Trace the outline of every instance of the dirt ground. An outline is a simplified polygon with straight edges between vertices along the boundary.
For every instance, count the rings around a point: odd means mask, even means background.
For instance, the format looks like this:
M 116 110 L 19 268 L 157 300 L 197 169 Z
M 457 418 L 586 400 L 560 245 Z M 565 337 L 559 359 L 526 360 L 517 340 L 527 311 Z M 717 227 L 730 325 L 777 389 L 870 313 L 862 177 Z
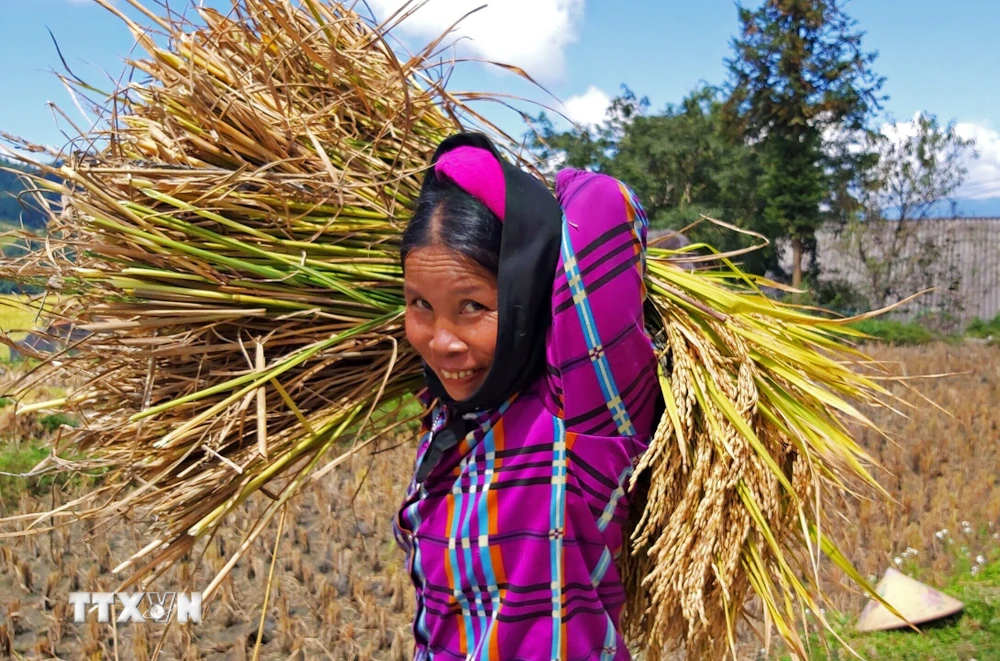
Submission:
M 863 573 L 877 575 L 893 564 L 920 570 L 922 579 L 930 582 L 968 569 L 961 559 L 1000 553 L 1000 348 L 975 345 L 880 349 L 878 355 L 907 375 L 957 373 L 946 378 L 910 383 L 949 411 L 948 415 L 919 399 L 907 419 L 877 414 L 896 444 L 869 434 L 859 439 L 888 471 L 878 475 L 896 504 L 850 500 L 847 517 L 830 517 L 830 531 Z M 288 508 L 262 640 L 260 659 L 410 659 L 412 595 L 402 556 L 392 537 L 390 521 L 411 472 L 412 442 L 330 475 L 321 485 L 298 496 Z M 105 529 L 78 523 L 48 534 L 0 544 L 0 658 L 152 659 L 159 644 L 159 659 L 251 659 L 277 530 L 276 523 L 255 542 L 253 553 L 237 565 L 217 598 L 206 605 L 200 625 L 121 624 L 116 631 L 90 617 L 85 624 L 74 624 L 67 598 L 70 591 L 112 591 L 119 581 L 109 570 L 150 541 L 138 523 Z M 201 589 L 234 549 L 269 500 L 262 495 L 250 501 L 204 549 L 204 557 L 190 557 L 148 588 L 152 590 Z M 858 613 L 864 599 L 830 575 L 834 607 Z M 18 509 L 23 512 L 37 511 L 68 500 L 70 492 L 37 496 L 23 495 Z
M 321 485 L 302 493 L 291 502 L 280 541 L 269 610 L 262 638 L 260 659 L 407 659 L 411 652 L 412 590 L 389 524 L 410 469 L 409 446 L 379 455 L 363 485 L 361 479 L 369 465 L 332 475 Z M 114 631 L 89 614 L 87 624 L 74 624 L 67 600 L 70 591 L 113 591 L 118 582 L 109 570 L 149 542 L 138 525 L 103 529 L 81 524 L 0 547 L 0 627 L 7 623 L 14 652 L 29 658 L 150 659 L 163 636 L 159 659 L 244 659 L 252 656 L 278 524 L 274 522 L 255 544 L 253 553 L 235 567 L 218 597 L 205 605 L 202 623 L 164 625 L 124 623 Z M 149 586 L 154 591 L 197 589 L 207 584 L 269 501 L 263 495 L 243 507 L 222 533 L 206 545 L 201 563 L 195 555 Z M 24 513 L 52 505 L 51 499 L 37 500 L 24 496 L 19 508 Z M 0 632 L 0 658 L 4 658 L 4 640 Z

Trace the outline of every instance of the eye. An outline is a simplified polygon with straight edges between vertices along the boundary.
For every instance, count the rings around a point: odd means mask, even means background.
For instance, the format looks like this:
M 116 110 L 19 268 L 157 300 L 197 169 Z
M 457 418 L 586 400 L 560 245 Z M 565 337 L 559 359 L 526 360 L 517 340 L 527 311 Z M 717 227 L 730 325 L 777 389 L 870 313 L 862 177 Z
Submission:
M 481 312 L 487 310 L 486 306 L 483 305 L 475 301 L 467 301 L 463 306 L 462 312 L 467 313 L 476 313 Z
M 430 310 L 431 308 L 430 304 L 425 300 L 421 298 L 413 298 L 410 302 L 411 306 L 417 309 L 424 310 Z

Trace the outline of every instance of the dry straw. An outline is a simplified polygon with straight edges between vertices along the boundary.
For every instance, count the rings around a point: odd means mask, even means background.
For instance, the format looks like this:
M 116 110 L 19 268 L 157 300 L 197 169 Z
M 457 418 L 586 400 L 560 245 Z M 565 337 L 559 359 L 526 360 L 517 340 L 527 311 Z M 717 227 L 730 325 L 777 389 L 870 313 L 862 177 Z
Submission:
M 125 585 L 157 576 L 225 522 L 236 506 L 259 491 L 273 500 L 208 588 L 209 594 L 293 494 L 401 424 L 396 409 L 422 385 L 417 359 L 403 340 L 399 239 L 430 156 L 440 139 L 465 127 L 485 130 L 506 146 L 513 143 L 467 106 L 482 95 L 451 93 L 434 63 L 443 38 L 405 60 L 390 47 L 391 29 L 418 7 L 410 6 L 377 27 L 344 5 L 316 0 L 239 0 L 227 14 L 192 6 L 190 20 L 127 0 L 148 25 L 133 23 L 115 2 L 94 0 L 128 24 L 146 56 L 133 62 L 136 80 L 97 103 L 107 121 L 83 136 L 89 145 L 57 165 L 38 163 L 37 189 L 59 196 L 42 249 L 4 265 L 2 276 L 40 285 L 59 298 L 58 316 L 93 334 L 56 357 L 48 356 L 10 390 L 19 399 L 41 383 L 72 376 L 80 385 L 60 400 L 21 406 L 20 411 L 58 408 L 83 420 L 71 442 L 107 474 L 97 492 L 52 512 L 20 520 L 18 536 L 42 530 L 45 520 L 126 513 L 148 523 L 155 539 L 116 571 L 132 571 Z M 866 359 L 842 342 L 857 335 L 844 322 L 775 302 L 757 288 L 765 282 L 743 275 L 725 256 L 696 271 L 677 267 L 675 254 L 652 248 L 648 261 L 649 327 L 660 347 L 666 413 L 635 476 L 637 515 L 622 568 L 630 595 L 624 619 L 627 634 L 654 655 L 683 645 L 692 659 L 735 654 L 735 631 L 754 595 L 763 607 L 763 630 L 773 629 L 801 656 L 806 607 L 823 620 L 816 564 L 828 557 L 861 585 L 867 584 L 822 533 L 821 496 L 826 489 L 876 484 L 867 471 L 868 457 L 852 440 L 851 425 L 874 426 L 856 407 L 890 401 Z M 68 74 L 63 78 L 82 102 L 99 92 Z

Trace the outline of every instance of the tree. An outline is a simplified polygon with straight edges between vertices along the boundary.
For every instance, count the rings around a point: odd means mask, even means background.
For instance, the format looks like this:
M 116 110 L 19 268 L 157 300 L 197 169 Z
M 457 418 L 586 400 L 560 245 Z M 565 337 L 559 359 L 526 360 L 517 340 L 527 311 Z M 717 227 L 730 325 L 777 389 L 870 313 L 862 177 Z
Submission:
M 629 183 L 643 202 L 653 227 L 679 230 L 697 222 L 705 216 L 727 222 L 735 226 L 767 235 L 769 229 L 762 225 L 762 199 L 758 193 L 760 172 L 759 157 L 749 144 L 731 140 L 723 129 L 720 93 L 715 87 L 701 87 L 677 104 L 669 104 L 661 113 L 637 116 L 622 133 L 614 158 L 607 165 L 608 173 Z M 702 223 L 688 233 L 690 240 L 708 243 L 718 250 L 727 251 L 743 248 L 757 242 L 755 238 L 707 223 Z M 743 267 L 761 274 L 777 264 L 776 254 L 771 247 L 743 256 Z
M 552 169 L 567 167 L 605 172 L 617 151 L 618 145 L 624 133 L 633 120 L 646 112 L 650 103 L 646 97 L 638 98 L 627 86 L 623 85 L 621 94 L 612 100 L 607 109 L 604 122 L 596 126 L 575 126 L 565 131 L 557 131 L 546 113 L 542 112 L 538 117 L 530 119 L 535 128 L 525 136 L 540 160 Z
M 928 217 L 935 206 L 963 184 L 968 172 L 965 162 L 970 158 L 978 158 L 974 140 L 965 139 L 958 135 L 954 121 L 942 126 L 935 115 L 920 112 L 912 121 L 901 126 L 894 121 L 888 123 L 881 133 L 868 136 L 869 150 L 877 155 L 877 166 L 865 173 L 860 185 L 859 196 L 868 219 L 881 219 L 896 217 L 905 220 L 920 220 Z
M 881 134 L 869 136 L 867 150 L 877 155 L 877 164 L 863 174 L 857 183 L 856 196 L 861 203 L 861 213 L 850 221 L 839 235 L 838 248 L 849 256 L 861 271 L 862 293 L 874 307 L 883 307 L 938 282 L 953 280 L 950 274 L 942 273 L 938 258 L 943 247 L 940 238 L 923 230 L 933 209 L 962 185 L 967 174 L 966 159 L 977 157 L 973 142 L 958 135 L 953 122 L 942 126 L 934 115 L 920 113 L 912 122 L 902 125 L 890 122 Z
M 720 191 L 716 178 L 728 146 L 719 139 L 714 114 L 715 91 L 708 87 L 697 91 L 677 105 L 669 104 L 662 113 L 636 116 L 625 128 L 616 146 L 615 158 L 606 165 L 609 173 L 629 183 L 641 199 L 654 225 L 675 226 L 671 216 L 690 217 L 691 211 L 714 205 Z
M 730 77 L 725 113 L 726 122 L 734 136 L 742 136 L 757 146 L 763 166 L 761 192 L 765 200 L 764 217 L 768 226 L 781 228 L 781 235 L 771 237 L 791 240 L 793 259 L 792 286 L 802 286 L 802 255 L 819 227 L 844 204 L 833 204 L 834 192 L 845 188 L 836 185 L 845 166 L 850 171 L 851 150 L 830 148 L 829 141 L 863 132 L 871 116 L 882 106 L 879 91 L 884 81 L 870 69 L 878 53 L 862 51 L 863 32 L 856 31 L 856 22 L 843 12 L 840 0 L 768 0 L 755 12 L 740 5 L 741 35 L 733 41 L 734 58 L 727 60 Z
M 555 170 L 565 167 L 601 171 L 608 158 L 607 153 L 609 147 L 600 130 L 593 127 L 575 127 L 567 131 L 557 131 L 546 113 L 542 112 L 538 117 L 532 118 L 531 122 L 534 126 L 534 132 L 529 132 L 525 137 L 547 170 Z
M 627 183 L 640 198 L 654 228 L 681 229 L 707 216 L 765 234 L 767 228 L 760 227 L 762 204 L 757 192 L 760 170 L 756 153 L 746 142 L 734 142 L 723 132 L 721 99 L 718 89 L 707 87 L 699 88 L 678 104 L 670 104 L 662 112 L 648 113 L 648 103 L 623 86 L 623 94 L 611 102 L 607 122 L 597 130 L 573 129 L 559 133 L 541 117 L 541 140 L 534 145 L 540 155 L 549 162 L 607 173 Z M 757 240 L 705 222 L 687 234 L 692 241 L 707 243 L 722 251 L 743 248 Z M 749 270 L 762 273 L 776 263 L 775 251 L 768 249 L 745 255 L 743 266 Z

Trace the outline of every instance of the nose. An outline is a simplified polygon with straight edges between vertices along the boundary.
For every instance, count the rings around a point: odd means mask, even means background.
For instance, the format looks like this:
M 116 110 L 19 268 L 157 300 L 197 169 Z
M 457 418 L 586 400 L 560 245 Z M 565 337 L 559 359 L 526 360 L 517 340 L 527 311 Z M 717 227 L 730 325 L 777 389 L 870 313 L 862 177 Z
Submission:
M 463 352 L 467 350 L 467 346 L 463 340 L 454 332 L 449 324 L 439 322 L 435 324 L 434 333 L 430 342 L 430 347 L 432 351 L 440 355 L 449 355 Z

